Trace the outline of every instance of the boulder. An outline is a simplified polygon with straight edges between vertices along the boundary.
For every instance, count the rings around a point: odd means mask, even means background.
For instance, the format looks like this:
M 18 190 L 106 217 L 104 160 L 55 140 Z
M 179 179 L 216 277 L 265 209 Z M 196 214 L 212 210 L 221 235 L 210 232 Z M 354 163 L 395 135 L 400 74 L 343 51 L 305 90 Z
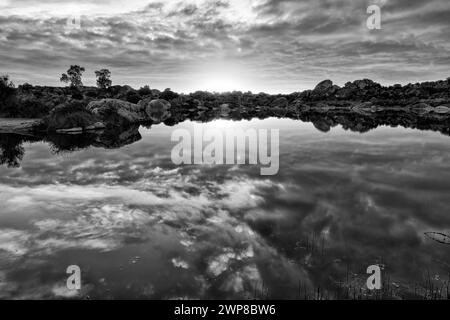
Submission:
M 326 98 L 334 94 L 341 88 L 332 84 L 334 83 L 330 80 L 323 80 L 325 81 L 320 82 L 311 93 L 311 97 L 316 98 Z
M 446 106 L 438 106 L 434 108 L 433 112 L 440 114 L 445 114 L 450 113 L 450 108 Z
M 76 128 L 62 129 L 57 129 L 56 131 L 57 133 L 66 134 L 81 134 L 83 132 L 83 128 L 79 127 L 74 127 Z
M 108 126 L 117 126 L 128 125 L 133 123 L 137 123 L 148 120 L 148 118 L 142 106 L 131 103 L 125 101 L 114 99 L 102 99 L 102 100 L 90 102 L 86 108 L 86 110 L 90 112 L 99 118 L 102 122 Z
M 220 108 L 220 115 L 223 117 L 228 117 L 231 111 L 229 104 L 221 104 L 219 108 Z
M 4 133 L 27 132 L 31 132 L 41 127 L 42 125 L 42 120 L 38 119 L 17 119 L 7 118 L 9 119 L 0 118 L 0 133 Z
M 106 127 L 102 122 L 98 122 L 85 128 L 85 130 L 89 131 L 94 130 L 101 130 L 106 128 Z
M 61 130 L 77 131 L 81 131 L 85 128 L 94 124 L 100 120 L 94 115 L 90 112 L 86 110 L 86 106 L 81 102 L 77 101 L 73 101 L 73 102 L 62 104 L 55 107 L 50 113 L 50 114 L 43 119 L 44 126 L 46 127 L 48 131 L 58 131 L 64 133 Z M 78 130 L 73 130 L 76 128 Z
M 356 113 L 364 115 L 367 114 L 374 112 L 376 112 L 376 106 L 375 106 L 370 102 L 363 102 L 365 103 L 360 103 L 355 105 L 351 107 L 351 110 Z
M 410 108 L 411 111 L 416 114 L 421 115 L 428 113 L 434 110 L 433 109 L 430 105 L 422 102 L 414 105 Z
M 157 99 L 153 100 L 149 99 L 143 99 L 138 103 L 139 107 L 143 110 L 147 117 L 153 121 L 158 123 L 170 118 L 171 114 L 170 112 L 171 104 L 167 101 L 163 99 Z
M 310 97 L 312 93 L 312 90 L 306 90 L 304 91 L 299 93 L 298 95 L 298 99 L 301 100 L 308 100 Z
M 312 122 L 315 128 L 322 132 L 326 133 L 330 131 L 331 127 L 329 123 L 324 119 L 319 119 Z
M 335 107 L 326 103 L 318 102 L 320 103 L 317 103 L 311 107 L 311 110 L 317 112 L 322 113 L 326 113 L 330 111 L 335 109 Z
M 375 85 L 376 83 L 373 81 L 369 79 L 364 79 L 360 80 L 355 80 L 353 83 L 358 89 L 363 90 L 371 87 Z
M 333 82 L 330 80 L 325 80 L 321 82 L 314 88 L 313 93 L 318 94 L 322 94 L 326 93 L 332 89 L 333 87 Z

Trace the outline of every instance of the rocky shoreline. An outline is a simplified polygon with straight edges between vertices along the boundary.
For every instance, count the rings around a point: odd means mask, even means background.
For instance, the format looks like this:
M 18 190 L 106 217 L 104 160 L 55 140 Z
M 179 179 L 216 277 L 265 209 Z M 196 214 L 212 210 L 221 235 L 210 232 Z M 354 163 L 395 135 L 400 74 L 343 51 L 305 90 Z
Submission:
M 419 122 L 429 121 L 441 123 L 446 126 L 450 117 L 450 79 L 440 81 L 411 84 L 405 86 L 397 85 L 386 87 L 367 79 L 349 82 L 342 88 L 333 84 L 330 80 L 321 81 L 314 89 L 285 95 L 270 95 L 263 93 L 254 94 L 249 92 L 212 93 L 200 91 L 186 95 L 176 93 L 168 89 L 161 91 L 146 87 L 136 90 L 128 86 L 115 86 L 104 89 L 89 87 L 36 87 L 29 85 L 23 85 L 15 89 L 15 103 L 19 106 L 26 106 L 44 111 L 41 120 L 9 123 L 0 121 L 0 130 L 14 132 L 34 131 L 41 132 L 53 132 L 61 134 L 80 134 L 100 132 L 109 128 L 120 128 L 143 123 L 158 123 L 162 122 L 177 123 L 185 119 L 205 121 L 217 118 L 243 119 L 274 117 L 300 118 L 312 115 L 323 117 L 344 114 L 372 117 L 384 117 L 387 113 L 391 116 L 400 115 L 415 119 Z

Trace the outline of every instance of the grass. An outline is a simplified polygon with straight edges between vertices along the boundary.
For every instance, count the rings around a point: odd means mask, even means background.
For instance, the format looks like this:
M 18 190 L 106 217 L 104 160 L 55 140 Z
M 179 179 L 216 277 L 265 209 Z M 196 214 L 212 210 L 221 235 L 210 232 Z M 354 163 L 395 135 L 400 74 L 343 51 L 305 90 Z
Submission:
M 287 284 L 292 293 L 291 297 L 283 297 L 283 299 L 310 300 L 424 300 L 450 300 L 450 266 L 446 266 L 448 272 L 444 278 L 433 276 L 434 272 L 428 269 L 422 271 L 421 279 L 417 282 L 406 282 L 394 277 L 385 266 L 382 272 L 382 285 L 380 290 L 368 290 L 366 283 L 369 276 L 360 266 L 355 269 L 351 266 L 350 260 L 344 257 L 338 262 L 330 261 L 332 256 L 330 247 L 323 236 L 312 233 L 296 243 L 296 248 L 298 252 L 292 262 L 308 271 L 315 284 L 313 287 L 299 279 L 297 284 Z M 267 300 L 278 298 L 264 282 L 254 282 L 253 291 L 249 299 L 262 300 Z M 333 263 L 337 263 L 342 267 L 337 267 L 338 273 L 328 273 L 327 277 L 317 278 L 317 273 Z M 304 256 L 310 256 L 310 262 L 305 264 Z M 379 265 L 384 265 L 384 259 L 381 259 Z M 293 285 L 298 288 L 295 294 Z M 376 263 L 365 263 L 368 265 Z

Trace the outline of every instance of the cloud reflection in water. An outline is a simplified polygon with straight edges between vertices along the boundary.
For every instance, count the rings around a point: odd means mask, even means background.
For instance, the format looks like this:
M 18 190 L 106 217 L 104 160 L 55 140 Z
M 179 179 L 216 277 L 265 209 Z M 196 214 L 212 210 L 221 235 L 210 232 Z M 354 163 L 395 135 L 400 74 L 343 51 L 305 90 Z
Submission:
M 51 155 L 45 143 L 25 145 L 26 152 L 21 168 L 0 168 L 0 298 L 69 298 L 73 297 L 174 299 L 179 298 L 300 298 L 303 290 L 312 292 L 319 286 L 331 295 L 337 283 L 349 273 L 364 278 L 365 267 L 375 263 L 384 264 L 392 279 L 401 284 L 420 283 L 427 268 L 443 277 L 446 273 L 445 263 L 450 263 L 449 248 L 425 241 L 423 231 L 449 229 L 450 224 L 448 192 L 450 185 L 448 138 L 438 134 L 401 129 L 381 128 L 363 135 L 346 132 L 337 127 L 328 133 L 319 133 L 311 126 L 288 120 L 270 120 L 242 122 L 243 127 L 281 127 L 280 174 L 273 177 L 260 177 L 258 168 L 250 166 L 173 166 L 170 160 L 170 129 L 161 125 L 148 130 L 141 129 L 143 140 L 115 151 L 93 148 L 59 156 Z M 65 288 L 66 267 L 72 264 L 80 265 L 83 277 L 83 290 L 76 296 Z

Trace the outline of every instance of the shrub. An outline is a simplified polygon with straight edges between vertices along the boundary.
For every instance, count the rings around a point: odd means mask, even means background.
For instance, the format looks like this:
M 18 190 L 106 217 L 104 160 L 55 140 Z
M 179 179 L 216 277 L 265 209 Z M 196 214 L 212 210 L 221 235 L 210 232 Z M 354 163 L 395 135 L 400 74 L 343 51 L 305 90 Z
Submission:
M 12 116 L 18 116 L 26 118 L 40 118 L 45 116 L 48 115 L 51 109 L 49 105 L 44 104 L 41 100 L 30 98 L 32 99 L 19 100 L 21 101 L 17 104 L 15 109 L 17 114 Z
M 133 91 L 129 91 L 126 96 L 126 101 L 136 104 L 137 103 L 141 100 L 141 96 L 137 92 Z
M 145 86 L 140 88 L 138 91 L 139 95 L 144 96 L 148 96 L 152 94 L 152 92 L 149 86 L 150 85 L 145 85 Z
M 159 98 L 162 99 L 169 101 L 178 97 L 180 95 L 170 90 L 172 89 L 168 88 L 161 93 Z
M 18 87 L 20 88 L 24 91 L 26 92 L 31 91 L 33 87 L 32 85 L 28 83 L 25 83 L 22 85 Z
M 97 92 L 93 91 L 89 91 L 85 93 L 86 96 L 92 98 L 97 98 L 98 94 Z
M 84 98 L 83 94 L 80 92 L 76 92 L 72 94 L 72 98 L 75 100 L 83 100 Z

